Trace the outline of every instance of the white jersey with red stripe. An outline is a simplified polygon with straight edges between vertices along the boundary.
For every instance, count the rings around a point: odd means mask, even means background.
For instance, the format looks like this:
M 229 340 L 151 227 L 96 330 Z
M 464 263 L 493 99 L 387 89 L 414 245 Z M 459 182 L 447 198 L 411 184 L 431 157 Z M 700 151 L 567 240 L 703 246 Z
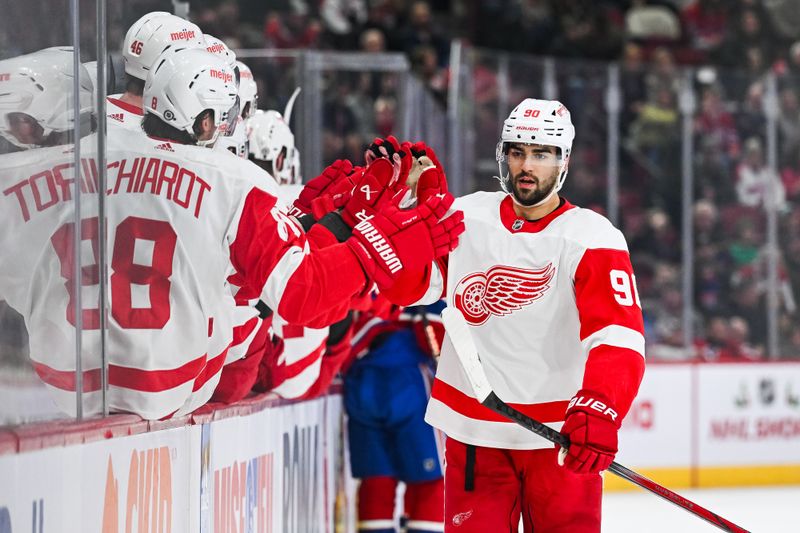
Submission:
M 122 94 L 115 94 L 107 97 L 106 102 L 106 110 L 107 124 L 122 127 L 133 131 L 142 132 L 141 124 L 143 117 L 143 112 L 142 108 L 121 100 Z
M 278 315 L 273 316 L 273 334 L 283 340 L 283 349 L 276 363 L 275 376 L 280 376 L 281 382 L 274 387 L 272 391 L 284 398 L 298 398 L 304 395 L 319 378 L 322 360 L 326 350 L 326 343 L 328 336 L 329 328 L 312 328 L 290 324 Z
M 563 202 L 559 208 L 539 221 L 527 221 L 515 215 L 511 195 L 481 192 L 457 199 L 453 207 L 464 210 L 466 229 L 456 250 L 449 254 L 446 277 L 447 304 L 459 308 L 469 323 L 490 383 L 500 399 L 559 430 L 569 399 L 590 380 L 593 388 L 620 402 L 620 410 L 626 413 L 639 384 L 616 383 L 614 371 L 630 367 L 635 375 L 644 355 L 642 315 L 624 236 L 598 213 Z M 473 445 L 514 449 L 546 448 L 552 444 L 496 414 L 478 403 L 453 351 L 452 343 L 446 338 L 425 420 L 450 436 Z
M 210 398 L 233 339 L 234 326 L 250 323 L 256 311 L 248 306 L 237 306 L 233 298 L 260 299 L 297 323 L 314 319 L 364 287 L 357 260 L 345 245 L 333 246 L 311 256 L 301 228 L 276 204 L 276 197 L 256 185 L 269 179 L 254 164 L 230 154 L 151 138 L 118 128 L 108 138 L 108 172 L 106 196 L 109 310 L 108 315 L 108 403 L 111 410 L 134 412 L 151 419 L 190 412 Z M 26 318 L 34 366 L 62 410 L 75 413 L 75 282 L 73 254 L 76 234 L 80 235 L 83 363 L 84 414 L 100 411 L 99 309 L 98 235 L 102 235 L 97 214 L 97 163 L 88 155 L 96 140 L 93 134 L 83 140 L 81 231 L 76 231 L 72 164 L 73 152 L 62 149 L 34 150 L 1 158 L 0 173 L 3 224 L 0 243 L 14 254 L 3 254 L 0 294 Z M 345 273 L 334 277 L 319 265 L 344 263 Z
M 319 377 L 322 359 L 326 351 L 326 343 L 328 336 L 329 328 L 312 328 L 288 324 L 285 319 L 276 314 L 273 318 L 273 334 L 283 340 L 283 350 L 276 363 L 276 375 L 281 376 L 282 382 L 275 387 L 272 391 L 284 398 L 297 398 L 305 395 Z M 276 184 L 276 194 L 281 202 L 285 205 L 291 205 L 302 189 L 302 184 Z

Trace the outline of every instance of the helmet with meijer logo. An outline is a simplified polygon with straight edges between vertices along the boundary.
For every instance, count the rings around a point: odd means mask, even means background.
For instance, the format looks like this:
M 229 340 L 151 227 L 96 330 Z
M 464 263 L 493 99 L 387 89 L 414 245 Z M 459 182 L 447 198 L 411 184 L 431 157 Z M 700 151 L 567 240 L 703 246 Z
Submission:
M 122 51 L 125 64 L 125 72 L 131 76 L 144 81 L 155 60 L 165 51 L 172 48 L 205 48 L 206 44 L 202 31 L 195 24 L 169 13 L 156 11 L 149 13 L 138 20 L 131 26 L 125 37 Z
M 198 116 L 206 110 L 212 110 L 215 129 L 212 139 L 196 142 L 201 146 L 213 145 L 219 135 L 230 135 L 234 131 L 239 114 L 239 99 L 232 69 L 220 58 L 202 49 L 185 49 L 174 52 L 167 52 L 157 59 L 147 79 L 143 93 L 144 113 L 156 115 L 173 128 L 185 131 L 195 138 L 193 127 Z

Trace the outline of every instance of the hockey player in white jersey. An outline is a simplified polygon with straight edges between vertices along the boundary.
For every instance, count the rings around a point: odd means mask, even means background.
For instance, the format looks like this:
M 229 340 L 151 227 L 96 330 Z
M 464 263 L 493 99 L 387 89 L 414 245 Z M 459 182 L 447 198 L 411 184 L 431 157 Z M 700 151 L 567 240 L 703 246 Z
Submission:
M 125 89 L 124 93 L 107 96 L 106 113 L 108 124 L 125 128 L 140 132 L 143 115 L 142 93 L 148 73 L 156 60 L 166 50 L 188 48 L 206 48 L 206 44 L 202 31 L 194 24 L 184 19 L 163 11 L 155 11 L 147 14 L 136 21 L 129 29 L 123 41 L 122 50 L 125 72 Z
M 431 273 L 426 273 L 417 294 L 427 289 L 426 304 L 444 294 L 449 305 L 458 308 L 469 323 L 488 378 L 499 397 L 513 407 L 565 433 L 573 443 L 564 458 L 553 445 L 479 404 L 449 343 L 445 341 L 425 420 L 447 433 L 445 485 L 445 532 L 516 531 L 521 517 L 526 532 L 599 532 L 602 483 L 600 472 L 608 467 L 617 452 L 617 431 L 637 392 L 644 369 L 644 346 L 642 314 L 624 236 L 606 219 L 592 211 L 572 205 L 558 194 L 566 178 L 575 131 L 567 108 L 557 101 L 524 99 L 505 120 L 496 153 L 504 192 L 478 192 L 458 199 L 453 207 L 464 210 L 466 229 L 459 246 Z
M 93 86 L 89 72 L 82 65 L 79 69 L 79 79 L 75 80 L 72 71 L 73 47 L 52 47 L 32 53 L 3 60 L 0 79 L 0 134 L 14 149 L 9 151 L 25 150 L 66 144 L 69 136 L 75 133 L 72 98 L 77 89 L 78 93 L 81 137 L 93 131 L 94 122 L 93 107 Z
M 242 158 L 247 158 L 249 155 L 249 127 L 248 122 L 255 113 L 257 108 L 257 86 L 251 70 L 245 64 L 240 61 L 235 61 L 241 76 L 238 91 L 240 99 L 240 117 L 234 130 L 229 136 L 219 138 L 215 144 L 214 148 L 220 150 L 227 150 Z
M 111 410 L 133 412 L 151 420 L 190 412 L 208 399 L 216 384 L 239 318 L 230 285 L 241 298 L 260 299 L 297 324 L 324 322 L 331 311 L 373 283 L 387 284 L 402 271 L 429 260 L 453 244 L 461 227 L 440 220 L 449 204 L 445 197 L 412 212 L 362 202 L 362 209 L 381 209 L 355 229 L 350 241 L 324 248 L 314 247 L 261 184 L 260 170 L 241 158 L 198 147 L 212 144 L 224 124 L 229 126 L 238 115 L 238 101 L 231 68 L 204 50 L 184 50 L 159 63 L 150 74 L 143 93 L 147 105 L 143 127 L 149 137 L 117 127 L 108 135 L 108 177 L 105 225 L 109 239 L 108 403 Z M 101 224 L 86 197 L 79 230 L 68 209 L 78 183 L 85 194 L 97 193 L 96 162 L 86 156 L 79 171 L 73 171 L 71 150 L 62 150 L 52 158 L 21 161 L 12 154 L 0 160 L 0 182 L 4 191 L 2 247 L 19 251 L 10 264 L 3 264 L 3 292 L 15 293 L 7 300 L 26 318 L 36 370 L 50 389 L 57 404 L 67 413 L 75 414 L 75 327 L 82 322 L 85 414 L 97 413 L 100 406 L 97 288 L 102 271 L 95 259 Z M 79 238 L 83 262 L 79 277 L 70 254 Z M 82 153 L 89 155 L 97 140 L 90 136 L 83 139 Z M 76 293 L 79 287 L 83 306 L 75 312 Z

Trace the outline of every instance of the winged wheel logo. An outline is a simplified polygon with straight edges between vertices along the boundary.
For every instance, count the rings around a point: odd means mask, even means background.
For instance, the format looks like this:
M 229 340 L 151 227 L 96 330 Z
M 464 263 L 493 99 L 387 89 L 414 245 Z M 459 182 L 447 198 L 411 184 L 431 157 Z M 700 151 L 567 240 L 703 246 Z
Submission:
M 551 284 L 555 271 L 551 262 L 539 269 L 525 269 L 507 266 L 494 266 L 486 271 L 468 274 L 457 284 L 454 295 L 454 303 L 471 325 L 481 325 L 493 315 L 500 316 L 508 315 L 542 297 Z

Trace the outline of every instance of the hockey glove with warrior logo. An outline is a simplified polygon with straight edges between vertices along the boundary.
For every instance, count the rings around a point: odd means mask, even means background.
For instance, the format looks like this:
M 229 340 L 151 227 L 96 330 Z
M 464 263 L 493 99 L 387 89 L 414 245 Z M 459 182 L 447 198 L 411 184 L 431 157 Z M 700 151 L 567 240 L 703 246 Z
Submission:
M 448 253 L 458 245 L 458 235 L 464 232 L 463 212 L 457 211 L 445 218 L 448 210 L 454 199 L 450 194 L 436 195 L 422 206 L 407 210 L 400 210 L 394 202 L 389 202 L 373 215 L 359 222 L 354 226 L 351 238 L 346 241 L 355 254 L 364 269 L 366 275 L 377 283 L 379 288 L 390 287 L 404 269 L 422 269 L 435 259 Z M 362 182 L 378 186 L 371 176 L 367 176 Z
M 598 393 L 583 389 L 572 398 L 567 409 L 564 423 L 561 433 L 570 439 L 569 450 L 561 449 L 558 458 L 559 464 L 578 474 L 595 474 L 607 469 L 613 461 L 618 449 L 618 433 L 621 423 L 621 418 L 605 397 Z
M 376 159 L 364 171 L 358 182 L 348 190 L 348 200 L 340 212 L 330 211 L 319 219 L 319 224 L 326 228 L 336 237 L 339 242 L 343 242 L 351 236 L 352 228 L 360 222 L 372 216 L 391 200 L 394 192 L 387 187 L 393 175 L 393 165 L 385 159 Z M 313 202 L 316 206 L 317 199 Z

